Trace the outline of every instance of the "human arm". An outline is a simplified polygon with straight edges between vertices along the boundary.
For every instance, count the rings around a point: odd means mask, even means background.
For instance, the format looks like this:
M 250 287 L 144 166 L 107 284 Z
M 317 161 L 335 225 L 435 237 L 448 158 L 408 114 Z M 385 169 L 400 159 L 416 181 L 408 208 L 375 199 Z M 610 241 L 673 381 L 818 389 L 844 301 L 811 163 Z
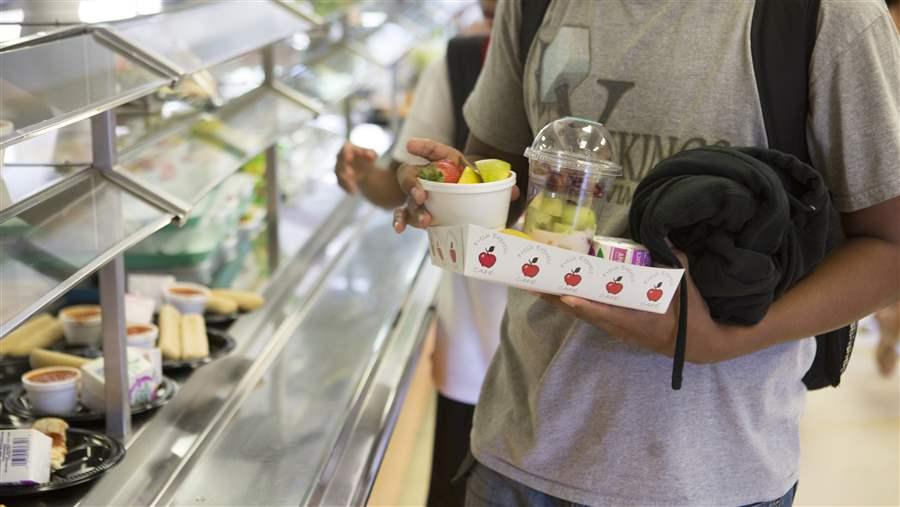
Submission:
M 401 163 L 393 159 L 387 168 L 376 167 L 377 154 L 372 150 L 354 145 L 346 142 L 336 157 L 335 170 L 339 185 L 347 192 L 351 194 L 361 193 L 368 200 L 378 206 L 388 209 L 402 205 L 406 197 L 397 183 L 396 171 Z
M 406 202 L 406 195 L 398 184 L 397 170 L 403 163 L 416 164 L 426 161 L 406 151 L 407 142 L 414 137 L 426 137 L 445 144 L 452 143 L 455 130 L 451 91 L 449 83 L 446 59 L 442 57 L 431 62 L 422 73 L 413 94 L 414 98 L 396 141 L 390 164 L 387 168 L 376 167 L 377 154 L 373 151 L 347 143 L 338 155 L 335 168 L 339 183 L 349 193 L 359 192 L 371 202 L 384 208 L 394 208 Z
M 775 301 L 762 321 L 751 327 L 721 325 L 713 321 L 695 288 L 689 282 L 687 361 L 712 362 L 748 354 L 773 345 L 807 337 L 841 327 L 900 298 L 900 118 L 900 46 L 893 44 L 897 36 L 885 13 L 873 9 L 872 5 L 828 4 L 825 19 L 843 19 L 842 23 L 824 23 L 810 69 L 810 116 L 808 122 L 808 137 L 813 165 L 820 170 L 842 215 L 846 241 L 829 255 L 812 274 Z M 622 339 L 668 355 L 673 353 L 677 299 L 667 315 L 641 315 L 573 298 L 549 298 L 584 319 Z M 853 37 L 853 25 L 860 29 Z
M 519 2 L 499 2 L 497 6 L 489 47 L 479 80 L 465 105 L 464 113 L 470 132 L 465 148 L 466 158 L 471 161 L 487 158 L 497 158 L 509 162 L 517 175 L 510 215 L 511 220 L 521 213 L 527 191 L 528 166 L 523 155 L 526 146 L 530 144 L 532 136 L 525 111 L 518 43 L 518 28 L 520 24 Z M 407 207 L 395 211 L 395 226 L 399 233 L 408 224 L 417 227 L 427 227 L 431 220 L 422 206 L 427 196 L 415 178 L 420 168 L 411 165 L 399 168 L 398 175 L 402 190 L 410 196 Z M 449 147 L 447 142 L 430 142 L 419 138 L 408 143 L 407 150 L 425 160 L 456 159 L 460 152 Z
M 427 194 L 418 181 L 418 174 L 423 166 L 412 164 L 402 164 L 397 171 L 397 180 L 404 194 L 409 196 L 405 206 L 395 210 L 394 225 L 396 232 L 401 233 L 408 226 L 419 228 L 427 228 L 431 223 L 431 216 L 423 207 Z M 513 171 L 517 173 L 517 184 L 512 193 L 513 202 L 510 209 L 508 222 L 514 222 L 524 209 L 526 192 L 522 189 L 527 181 L 528 166 L 524 156 L 510 153 L 489 145 L 470 134 L 467 141 L 465 152 L 466 159 L 473 162 L 484 159 L 493 158 L 504 160 L 510 163 Z M 427 160 L 436 161 L 445 159 L 460 160 L 460 152 L 447 145 L 433 140 L 414 138 L 407 143 L 407 152 Z
M 686 359 L 690 362 L 709 363 L 730 359 L 755 352 L 774 345 L 820 334 L 843 326 L 871 313 L 900 298 L 900 196 L 866 209 L 842 215 L 848 240 L 829 255 L 813 274 L 803 280 L 774 302 L 763 320 L 752 326 L 727 325 L 714 322 L 702 297 L 688 277 L 688 318 Z M 544 299 L 622 340 L 670 356 L 674 353 L 679 297 L 675 297 L 667 313 L 660 315 L 625 309 L 570 296 L 561 297 L 544 295 Z M 686 258 L 682 257 L 682 263 L 689 268 Z

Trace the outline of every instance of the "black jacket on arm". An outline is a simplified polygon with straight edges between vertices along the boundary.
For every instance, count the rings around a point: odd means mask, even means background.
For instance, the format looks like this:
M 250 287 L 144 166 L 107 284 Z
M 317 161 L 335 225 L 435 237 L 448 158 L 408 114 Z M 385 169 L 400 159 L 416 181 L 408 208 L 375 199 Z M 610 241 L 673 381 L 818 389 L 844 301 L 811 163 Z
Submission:
M 692 279 L 707 303 L 712 317 L 719 322 L 747 325 L 755 324 L 764 318 L 771 303 L 811 272 L 842 239 L 840 216 L 820 175 L 815 169 L 791 155 L 770 149 L 707 147 L 679 153 L 660 162 L 636 188 L 629 219 L 632 238 L 648 247 L 655 261 L 679 265 L 665 238 L 688 256 Z M 683 365 L 684 322 L 680 325 L 681 358 L 676 352 L 676 371 Z

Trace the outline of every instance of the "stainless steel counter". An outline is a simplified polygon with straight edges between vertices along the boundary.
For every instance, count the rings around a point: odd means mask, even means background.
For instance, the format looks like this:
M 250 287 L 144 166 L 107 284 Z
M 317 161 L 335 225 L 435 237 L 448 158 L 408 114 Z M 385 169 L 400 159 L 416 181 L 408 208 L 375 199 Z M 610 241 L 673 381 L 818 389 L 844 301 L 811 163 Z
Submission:
M 233 353 L 187 375 L 175 399 L 148 418 L 137 419 L 125 459 L 95 483 L 15 504 L 53 507 L 57 505 L 360 505 L 369 493 L 431 318 L 431 308 L 439 274 L 425 259 L 426 236 L 419 231 L 398 236 L 392 231 L 390 214 L 355 199 L 345 198 L 333 182 L 323 181 L 307 187 L 316 195 L 301 195 L 281 212 L 282 267 L 265 287 L 266 306 L 238 320 L 230 331 L 238 343 Z

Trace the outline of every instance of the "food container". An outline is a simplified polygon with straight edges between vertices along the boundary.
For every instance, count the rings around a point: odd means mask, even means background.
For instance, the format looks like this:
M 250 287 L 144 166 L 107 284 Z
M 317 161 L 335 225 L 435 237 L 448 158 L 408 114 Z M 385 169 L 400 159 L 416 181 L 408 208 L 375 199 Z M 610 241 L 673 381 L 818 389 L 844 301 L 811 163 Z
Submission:
M 127 389 L 130 405 L 135 406 L 148 403 L 156 399 L 156 390 L 159 384 L 156 378 L 161 378 L 151 360 L 146 357 L 145 349 L 128 348 L 126 352 L 128 385 Z M 81 400 L 84 405 L 95 412 L 105 412 L 105 383 L 104 358 L 98 358 L 80 367 L 84 377 L 84 383 Z
M 492 229 L 503 229 L 506 225 L 512 192 L 516 179 L 515 172 L 511 172 L 509 177 L 503 180 L 488 183 L 466 184 L 436 182 L 418 179 L 428 195 L 424 206 L 432 216 L 431 225 L 438 226 L 466 225 L 470 224 Z
M 552 122 L 541 130 L 524 154 L 529 160 L 528 204 L 525 214 L 524 232 L 539 242 L 585 254 L 590 252 L 598 221 L 606 203 L 606 195 L 615 179 L 622 175 L 622 168 L 613 161 L 615 157 L 610 134 L 602 124 L 572 117 L 567 117 Z
M 31 429 L 5 429 L 0 431 L 0 485 L 19 485 L 23 486 L 48 483 L 50 479 L 51 466 L 50 461 L 52 442 L 51 438 L 37 430 Z
M 27 394 L 28 399 L 35 412 L 47 414 L 65 414 L 73 412 L 77 406 L 82 374 L 77 368 L 58 366 L 51 366 L 30 371 L 22 375 L 21 380 Z
M 209 297 L 209 289 L 201 285 L 190 283 L 176 283 L 167 287 L 164 292 L 164 297 L 166 301 L 174 306 L 183 314 L 200 314 L 204 313 L 206 303 Z
M 665 313 L 678 289 L 684 269 L 663 268 L 624 263 L 547 245 L 532 240 L 518 231 L 504 230 L 496 231 L 472 225 L 460 226 L 431 227 L 427 229 L 431 262 L 435 266 L 469 277 L 542 293 L 575 296 L 615 306 L 655 313 Z
M 595 236 L 593 240 L 593 252 L 597 257 L 606 259 L 611 261 L 643 266 L 651 266 L 652 263 L 649 251 L 643 245 L 627 239 L 602 236 Z
M 154 348 L 157 340 L 159 331 L 157 326 L 153 324 L 135 323 L 128 323 L 126 327 L 127 343 L 129 347 L 146 348 Z
M 67 307 L 60 311 L 59 317 L 63 324 L 65 340 L 69 345 L 92 346 L 101 347 L 102 339 L 102 313 L 99 305 L 76 305 Z

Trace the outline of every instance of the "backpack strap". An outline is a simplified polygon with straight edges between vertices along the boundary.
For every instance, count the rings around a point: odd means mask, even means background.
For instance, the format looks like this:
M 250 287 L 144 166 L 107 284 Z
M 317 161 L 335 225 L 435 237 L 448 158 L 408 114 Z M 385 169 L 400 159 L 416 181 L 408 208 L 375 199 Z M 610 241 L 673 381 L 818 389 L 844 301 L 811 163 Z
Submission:
M 468 127 L 463 116 L 463 107 L 467 98 L 474 88 L 482 68 L 483 61 L 482 54 L 489 37 L 485 35 L 455 37 L 448 42 L 446 56 L 453 109 L 455 130 L 454 135 L 454 146 L 458 149 L 464 149 L 469 132 Z
M 792 154 L 803 162 L 810 163 L 806 134 L 806 124 L 809 108 L 809 66 L 816 37 L 820 0 L 756 0 L 751 29 L 751 47 L 753 64 L 769 148 Z
M 806 122 L 809 111 L 809 67 L 816 37 L 820 0 L 756 0 L 751 29 L 751 46 L 754 69 L 769 148 L 792 154 L 805 163 L 811 164 L 806 135 Z M 809 390 L 829 386 L 837 386 L 852 351 L 856 333 L 856 322 L 848 326 L 816 336 L 817 350 L 813 363 L 802 380 Z M 830 239 L 835 243 L 842 241 L 839 227 L 835 227 L 835 237 Z
M 552 0 L 520 0 L 521 8 L 521 23 L 519 35 L 519 54 L 521 67 L 524 71 L 530 49 L 545 16 L 547 10 Z

